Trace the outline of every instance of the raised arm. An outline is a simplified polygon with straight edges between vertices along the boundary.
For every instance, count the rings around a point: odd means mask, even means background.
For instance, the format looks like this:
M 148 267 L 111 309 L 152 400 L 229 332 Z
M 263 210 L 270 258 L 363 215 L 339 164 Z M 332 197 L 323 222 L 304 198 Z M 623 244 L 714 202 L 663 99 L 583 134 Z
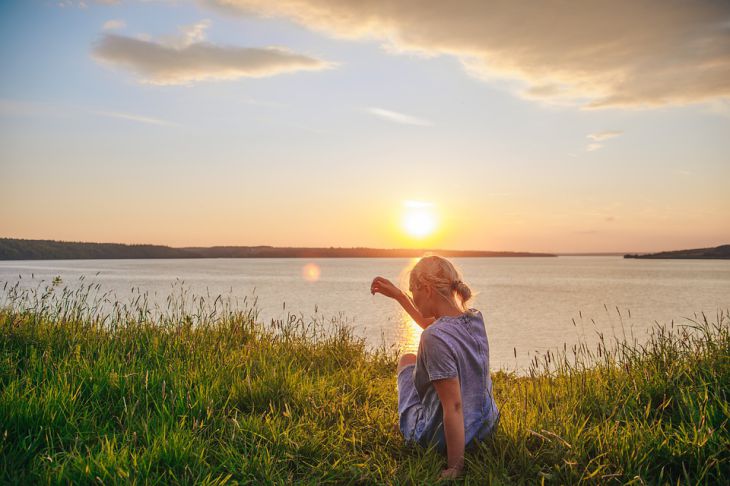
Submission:
M 392 298 L 397 301 L 418 325 L 424 329 L 434 322 L 434 318 L 424 318 L 413 303 L 410 297 L 387 279 L 379 276 L 374 278 L 371 284 L 371 294 L 380 293 L 385 296 Z
M 462 472 L 464 464 L 465 434 L 463 412 L 461 404 L 460 383 L 458 377 L 432 381 L 442 406 L 443 412 L 443 423 L 447 452 L 447 469 L 442 472 L 441 479 L 458 477 Z

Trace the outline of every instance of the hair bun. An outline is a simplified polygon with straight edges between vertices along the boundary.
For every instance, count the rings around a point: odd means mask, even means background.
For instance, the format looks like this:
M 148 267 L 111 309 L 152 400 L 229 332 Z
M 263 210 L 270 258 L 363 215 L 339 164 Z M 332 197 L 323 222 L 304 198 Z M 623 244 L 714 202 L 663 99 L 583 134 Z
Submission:
M 461 298 L 463 303 L 465 303 L 470 300 L 472 296 L 472 292 L 470 288 L 463 282 L 459 280 L 454 282 L 452 286 L 454 290 Z

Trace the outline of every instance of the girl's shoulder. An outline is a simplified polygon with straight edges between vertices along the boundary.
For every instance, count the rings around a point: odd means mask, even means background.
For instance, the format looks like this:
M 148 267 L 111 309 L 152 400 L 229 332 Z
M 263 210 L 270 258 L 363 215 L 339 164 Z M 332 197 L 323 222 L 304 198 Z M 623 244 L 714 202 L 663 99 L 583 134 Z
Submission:
M 477 309 L 475 308 L 469 308 L 458 318 L 465 319 L 477 319 L 483 321 L 483 316 L 481 312 Z
M 481 329 L 486 332 L 483 319 L 481 312 L 475 308 L 470 308 L 465 312 L 456 316 L 442 316 L 435 321 L 422 332 L 420 337 L 419 348 L 425 347 L 427 348 L 437 346 L 443 343 L 453 343 L 456 336 L 457 336 L 474 329 Z
M 432 328 L 432 332 L 438 332 L 438 329 L 451 323 L 455 321 L 467 321 L 472 319 L 476 319 L 483 322 L 483 317 L 481 313 L 478 309 L 470 308 L 460 315 L 456 316 L 443 316 L 439 318 L 435 321 L 427 328 L 422 332 L 425 332 Z
M 481 311 L 475 308 L 469 308 L 466 312 L 465 314 L 476 317 L 481 318 L 483 318 Z

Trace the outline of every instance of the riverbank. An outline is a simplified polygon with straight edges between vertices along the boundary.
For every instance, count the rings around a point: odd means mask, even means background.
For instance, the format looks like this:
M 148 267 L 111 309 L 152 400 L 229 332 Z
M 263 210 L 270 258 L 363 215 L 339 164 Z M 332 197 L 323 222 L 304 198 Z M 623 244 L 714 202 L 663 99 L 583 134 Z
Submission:
M 308 322 L 295 316 L 267 327 L 258 322 L 255 309 L 235 310 L 219 299 L 188 308 L 172 306 L 165 315 L 153 317 L 143 304 L 118 306 L 103 315 L 89 298 L 92 286 L 75 291 L 11 294 L 0 317 L 0 482 L 29 483 L 155 482 L 160 483 L 406 483 L 427 484 L 434 481 L 446 461 L 435 452 L 405 446 L 394 426 L 397 420 L 395 379 L 396 353 L 388 348 L 370 352 L 345 324 Z M 535 360 L 528 376 L 494 373 L 494 393 L 503 415 L 496 435 L 466 456 L 466 479 L 470 482 L 547 483 L 718 483 L 729 474 L 730 317 L 723 313 L 682 326 L 657 327 L 647 344 L 603 342 L 594 350 L 584 346 Z
M 358 247 L 347 248 L 337 247 L 284 247 L 262 246 L 233 246 L 189 247 L 175 248 L 163 245 L 78 242 L 0 238 L 0 260 L 36 260 L 161 259 L 245 258 L 301 258 L 305 259 L 326 258 L 419 258 L 431 252 L 446 257 L 495 258 L 504 257 L 556 257 L 556 255 L 547 253 L 501 251 L 461 250 L 437 249 L 389 249 Z
M 726 244 L 715 247 L 695 249 L 689 249 L 673 251 L 666 251 L 657 253 L 645 254 L 626 254 L 623 258 L 644 259 L 730 259 L 730 244 Z

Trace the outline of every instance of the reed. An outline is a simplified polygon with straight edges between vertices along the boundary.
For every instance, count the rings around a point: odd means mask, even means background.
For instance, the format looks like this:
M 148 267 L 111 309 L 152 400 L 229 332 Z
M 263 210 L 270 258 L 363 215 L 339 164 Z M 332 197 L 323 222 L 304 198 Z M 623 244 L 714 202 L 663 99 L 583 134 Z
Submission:
M 260 322 L 254 301 L 237 302 L 229 297 L 188 295 L 184 289 L 170 295 L 165 309 L 151 305 L 142 292 L 123 304 L 91 282 L 67 288 L 59 281 L 33 288 L 5 285 L 0 321 L 0 483 L 191 483 L 214 484 L 255 483 L 366 483 L 433 484 L 446 461 L 434 451 L 405 446 L 396 428 L 396 350 L 384 346 L 372 352 L 340 316 L 330 321 L 294 315 L 268 323 Z M 503 413 L 495 436 L 467 453 L 464 481 L 470 484 L 499 483 L 602 484 L 720 483 L 730 476 L 729 394 L 730 382 L 730 315 L 725 310 L 712 317 L 656 327 L 646 341 L 601 338 L 597 347 L 581 345 L 535 359 L 526 374 L 494 372 L 494 394 Z

